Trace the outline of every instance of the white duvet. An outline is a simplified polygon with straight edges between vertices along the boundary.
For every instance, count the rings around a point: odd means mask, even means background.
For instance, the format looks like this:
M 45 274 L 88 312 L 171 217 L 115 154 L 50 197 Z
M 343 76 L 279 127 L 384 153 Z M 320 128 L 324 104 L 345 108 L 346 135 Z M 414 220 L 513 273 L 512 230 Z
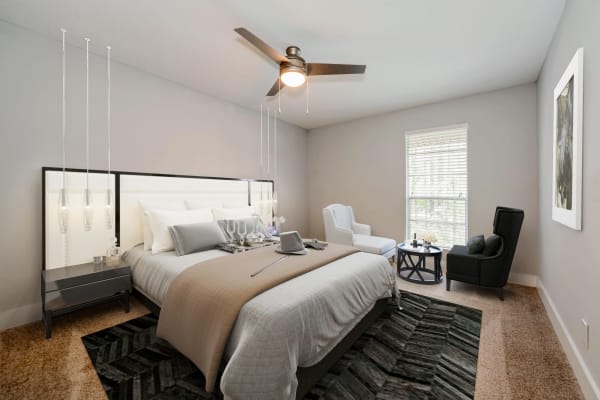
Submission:
M 392 295 L 395 282 L 393 270 L 385 257 L 360 252 L 348 256 L 279 285 L 257 296 L 244 305 L 240 312 L 227 346 L 226 353 L 228 360 L 219 386 L 227 399 L 241 399 L 273 400 L 294 399 L 297 386 L 296 367 L 309 367 L 319 362 L 371 309 L 376 301 Z M 177 258 L 173 253 L 164 253 L 154 256 L 138 247 L 126 252 L 125 259 L 131 264 L 134 284 L 141 291 L 160 305 L 174 276 L 186 268 L 202 260 L 221 256 L 228 254 L 215 250 Z

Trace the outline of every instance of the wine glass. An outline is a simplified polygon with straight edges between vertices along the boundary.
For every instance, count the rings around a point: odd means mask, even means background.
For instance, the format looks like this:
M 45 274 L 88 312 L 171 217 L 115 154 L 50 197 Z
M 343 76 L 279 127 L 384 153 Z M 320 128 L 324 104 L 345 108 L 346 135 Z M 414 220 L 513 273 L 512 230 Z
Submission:
M 245 238 L 247 233 L 247 229 L 246 224 L 244 221 L 238 221 L 238 233 L 240 237 L 240 245 L 243 246 L 245 242 Z
M 233 220 L 226 220 L 225 225 L 225 229 L 228 234 L 228 241 L 229 243 L 233 243 L 234 239 L 235 227 L 235 221 Z

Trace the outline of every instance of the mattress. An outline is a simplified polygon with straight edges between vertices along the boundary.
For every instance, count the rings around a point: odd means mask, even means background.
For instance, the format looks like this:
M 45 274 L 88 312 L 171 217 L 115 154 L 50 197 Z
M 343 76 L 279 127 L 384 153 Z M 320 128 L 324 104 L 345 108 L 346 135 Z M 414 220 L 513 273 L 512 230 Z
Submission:
M 385 257 L 359 252 L 343 258 L 276 286 L 258 295 L 243 306 L 231 334 L 226 350 L 227 363 L 219 386 L 227 399 L 294 399 L 297 386 L 296 371 L 298 367 L 307 367 L 317 364 L 337 345 L 372 308 L 377 300 L 391 296 L 395 288 L 395 278 L 393 269 Z M 208 259 L 225 256 L 230 254 L 219 250 L 212 250 L 178 257 L 172 252 L 153 255 L 139 246 L 124 253 L 125 260 L 130 263 L 135 287 L 160 305 L 173 278 L 186 268 Z
M 211 250 L 189 254 L 184 256 L 176 256 L 174 251 L 157 253 L 153 255 L 150 250 L 144 250 L 142 245 L 138 245 L 128 250 L 123 254 L 123 258 L 130 266 L 132 273 L 134 287 L 155 303 L 160 306 L 166 294 L 168 288 L 174 277 L 187 268 L 203 261 L 219 257 L 230 255 L 230 253 L 220 250 Z

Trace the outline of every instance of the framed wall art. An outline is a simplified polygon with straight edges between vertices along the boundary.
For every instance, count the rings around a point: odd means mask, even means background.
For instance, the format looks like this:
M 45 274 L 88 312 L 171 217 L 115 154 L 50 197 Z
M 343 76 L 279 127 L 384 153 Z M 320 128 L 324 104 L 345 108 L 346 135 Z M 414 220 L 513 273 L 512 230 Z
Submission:
M 583 123 L 583 48 L 579 48 L 560 79 L 554 90 L 553 168 L 552 219 L 576 230 L 581 230 L 582 210 L 582 145 Z

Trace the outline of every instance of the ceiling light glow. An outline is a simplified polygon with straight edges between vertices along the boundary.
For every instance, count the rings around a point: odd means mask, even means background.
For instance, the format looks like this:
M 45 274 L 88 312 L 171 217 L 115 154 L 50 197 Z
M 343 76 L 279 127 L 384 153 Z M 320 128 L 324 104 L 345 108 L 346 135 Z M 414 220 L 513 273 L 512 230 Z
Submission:
M 303 85 L 306 80 L 305 74 L 302 73 L 297 71 L 287 71 L 281 74 L 281 80 L 286 86 L 291 87 L 297 87 Z

